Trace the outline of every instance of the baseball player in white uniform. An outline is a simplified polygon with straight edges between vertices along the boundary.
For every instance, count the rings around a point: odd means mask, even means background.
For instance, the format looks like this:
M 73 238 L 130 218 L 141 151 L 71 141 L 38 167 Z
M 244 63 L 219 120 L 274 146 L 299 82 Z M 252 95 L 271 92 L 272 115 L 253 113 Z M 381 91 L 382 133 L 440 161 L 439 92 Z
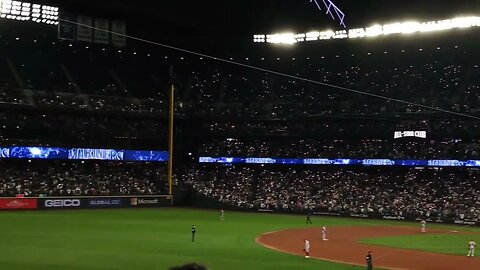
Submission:
M 324 241 L 328 241 L 327 234 L 327 230 L 325 225 L 323 225 L 322 230 L 322 240 Z
M 421 222 L 421 232 L 424 233 L 426 232 L 426 222 L 427 221 L 423 220 Z
M 474 257 L 474 255 L 476 243 L 476 242 L 472 240 L 468 243 L 469 249 L 467 256 L 471 256 Z
M 310 246 L 310 242 L 308 240 L 304 239 L 304 246 L 305 258 L 309 258 Z

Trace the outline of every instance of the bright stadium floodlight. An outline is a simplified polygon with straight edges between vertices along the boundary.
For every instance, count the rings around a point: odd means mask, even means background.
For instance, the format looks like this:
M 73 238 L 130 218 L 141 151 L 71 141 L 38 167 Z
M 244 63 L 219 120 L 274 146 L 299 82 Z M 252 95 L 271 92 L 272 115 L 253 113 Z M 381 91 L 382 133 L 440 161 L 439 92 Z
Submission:
M 296 34 L 295 36 L 295 40 L 298 42 L 304 42 L 306 38 L 306 34 L 302 33 L 303 34 Z
M 306 41 L 309 41 L 318 40 L 318 39 L 320 35 L 320 33 L 315 31 L 311 31 L 313 32 L 309 32 L 305 34 L 306 36 Z
M 382 26 L 380 25 L 376 25 L 366 28 L 366 36 L 369 37 L 376 37 L 382 35 Z
M 401 33 L 402 24 L 400 23 L 394 23 L 392 24 L 388 24 L 383 26 L 383 34 L 386 35 L 396 34 Z
M 356 28 L 358 29 L 353 29 L 349 30 L 348 35 L 348 37 L 352 39 L 357 38 L 361 38 L 365 37 L 366 33 L 365 34 L 365 29 L 361 28 Z
M 325 31 L 321 32 L 320 33 L 319 39 L 322 40 L 326 40 L 330 39 L 335 35 L 334 31 L 330 30 Z
M 254 35 L 254 42 L 259 42 L 263 43 L 267 41 L 266 40 L 265 35 Z
M 335 39 L 344 39 L 348 37 L 347 31 L 345 30 L 338 30 L 337 32 L 336 30 L 332 38 Z
M 458 17 L 460 18 L 456 18 L 452 19 L 452 23 L 454 28 L 468 28 L 474 26 L 478 26 L 478 20 L 474 20 L 476 19 L 472 17 Z
M 31 21 L 39 23 L 41 22 L 49 24 L 54 24 L 59 20 L 58 12 L 59 8 L 50 6 L 35 4 L 24 2 L 18 1 L 4 0 L 0 0 L 0 18 L 10 19 L 14 20 L 25 21 Z
M 293 44 L 297 43 L 297 40 L 295 38 L 295 34 L 291 33 L 281 33 L 283 34 L 279 34 L 267 35 L 267 41 L 268 43 L 281 44 Z
M 476 16 L 469 16 L 465 17 L 459 17 L 451 19 L 441 20 L 436 21 L 418 22 L 412 21 L 392 23 L 383 25 L 375 25 L 364 28 L 358 28 L 347 30 L 339 30 L 337 31 L 329 30 L 317 32 L 318 31 L 312 31 L 304 34 L 300 33 L 296 34 L 292 33 L 288 35 L 282 34 L 274 34 L 268 35 L 265 41 L 259 41 L 254 35 L 254 42 L 262 42 L 282 44 L 291 44 L 299 42 L 308 42 L 318 40 L 343 39 L 349 38 L 353 39 L 386 36 L 397 34 L 408 34 L 434 32 L 457 29 L 464 29 L 474 27 L 480 27 L 480 17 Z
M 416 22 L 406 22 L 401 24 L 401 33 L 404 34 L 411 34 L 419 31 L 420 27 L 420 23 Z

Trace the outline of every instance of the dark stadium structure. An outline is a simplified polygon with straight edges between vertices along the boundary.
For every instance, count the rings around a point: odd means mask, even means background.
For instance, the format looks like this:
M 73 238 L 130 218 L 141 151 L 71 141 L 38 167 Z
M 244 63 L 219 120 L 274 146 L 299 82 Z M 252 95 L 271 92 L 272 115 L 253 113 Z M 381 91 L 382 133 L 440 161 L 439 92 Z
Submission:
M 412 37 L 383 37 L 379 40 L 343 40 L 304 44 L 289 49 L 250 43 L 252 32 L 233 23 L 231 31 L 238 34 L 225 34 L 225 39 L 211 42 L 227 28 L 208 28 L 229 18 L 203 22 L 200 26 L 191 21 L 177 25 L 181 19 L 165 14 L 163 24 L 171 23 L 188 32 L 172 39 L 176 30 L 165 29 L 165 43 L 189 46 L 188 39 L 198 42 L 198 46 L 185 48 L 210 53 L 228 60 L 400 100 L 450 111 L 454 114 L 355 93 L 252 69 L 129 39 L 124 47 L 58 39 L 57 27 L 27 22 L 3 20 L 0 26 L 0 141 L 2 147 L 23 146 L 73 147 L 112 149 L 168 150 L 168 90 L 171 84 L 175 85 L 174 170 L 174 186 L 184 200 L 179 205 L 195 203 L 192 193 L 211 207 L 228 207 L 236 209 L 300 212 L 321 211 L 349 215 L 393 216 L 412 219 L 426 217 L 434 219 L 480 221 L 480 188 L 478 168 L 435 167 L 431 168 L 309 166 L 267 165 L 198 164 L 198 157 L 320 158 L 480 160 L 479 120 L 458 114 L 480 117 L 480 63 L 478 30 L 472 29 Z M 142 162 L 16 160 L 1 159 L 0 196 L 9 197 L 65 196 L 164 195 L 168 193 L 166 166 Z M 395 131 L 426 131 L 426 138 L 394 138 Z M 76 11 L 73 3 L 65 8 L 70 12 L 88 12 L 96 9 L 95 5 L 81 4 Z M 127 32 L 135 36 L 141 24 L 133 22 Z M 250 16 L 246 29 L 264 20 Z M 115 6 L 121 15 L 128 13 L 127 5 Z M 151 38 L 150 26 L 137 36 Z M 224 48 L 232 39 L 240 39 L 239 43 Z M 131 17 L 147 12 L 139 7 Z M 265 4 L 261 10 L 266 12 L 270 6 Z M 354 7 L 346 5 L 348 15 Z M 208 44 L 213 44 L 207 51 L 203 50 Z M 349 20 L 362 16 L 353 14 Z
M 441 270 L 479 268 L 480 260 L 464 256 L 474 251 L 480 223 L 480 55 L 480 1 L 377 1 L 331 0 L 345 13 L 345 29 L 336 17 L 314 6 L 312 1 L 273 0 L 201 1 L 52 0 L 27 2 L 0 0 L 0 231 L 4 232 L 0 246 L 2 269 L 83 269 L 96 270 L 161 269 L 191 263 L 170 269 L 217 269 L 323 269 L 342 270 L 365 266 L 365 254 L 371 250 L 375 266 L 384 269 Z M 306 239 L 312 243 L 312 254 L 304 259 Z M 321 225 L 328 239 L 320 239 Z

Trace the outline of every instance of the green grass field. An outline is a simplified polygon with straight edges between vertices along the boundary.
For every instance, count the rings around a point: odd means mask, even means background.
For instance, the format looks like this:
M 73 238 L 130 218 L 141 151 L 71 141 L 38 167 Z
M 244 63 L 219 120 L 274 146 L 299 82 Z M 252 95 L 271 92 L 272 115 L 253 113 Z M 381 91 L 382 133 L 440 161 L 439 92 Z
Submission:
M 211 269 L 239 270 L 250 269 L 286 269 L 331 269 L 336 270 L 363 269 L 363 267 L 337 264 L 316 260 L 306 260 L 302 257 L 279 253 L 260 246 L 255 242 L 255 237 L 262 233 L 281 229 L 305 227 L 303 216 L 295 216 L 249 213 L 227 212 L 224 221 L 219 221 L 219 213 L 214 211 L 168 208 L 155 209 L 97 210 L 73 210 L 26 212 L 0 212 L 0 261 L 1 269 L 32 269 L 39 270 L 72 269 L 143 269 L 167 269 L 171 266 L 192 262 L 196 262 L 206 265 Z M 452 253 L 452 249 L 444 250 L 440 247 L 458 240 L 458 245 L 465 245 L 465 239 L 452 239 L 455 235 L 447 237 L 414 239 L 392 239 L 391 244 L 398 247 L 419 243 L 412 248 L 441 252 Z M 314 226 L 324 224 L 328 226 L 398 225 L 398 222 L 323 217 L 313 217 Z M 196 224 L 198 229 L 196 242 L 192 243 L 190 229 L 192 224 Z M 380 244 L 374 238 L 371 243 Z

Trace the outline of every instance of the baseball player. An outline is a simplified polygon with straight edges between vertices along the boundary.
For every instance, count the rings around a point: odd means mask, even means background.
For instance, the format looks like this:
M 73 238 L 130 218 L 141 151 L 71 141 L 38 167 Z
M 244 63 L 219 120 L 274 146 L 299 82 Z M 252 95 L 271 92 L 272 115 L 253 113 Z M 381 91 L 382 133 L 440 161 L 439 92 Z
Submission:
M 311 212 L 308 212 L 306 218 L 306 224 L 312 224 L 311 217 Z
M 223 221 L 224 219 L 224 211 L 225 210 L 221 209 L 220 214 L 220 220 Z
M 426 232 L 426 222 L 423 218 L 421 221 L 421 232 L 424 233 Z
M 373 268 L 372 256 L 371 251 L 369 251 L 366 257 L 367 266 L 367 270 L 372 270 Z
M 328 241 L 327 234 L 327 230 L 325 225 L 323 225 L 322 230 L 322 240 L 324 241 Z
M 468 242 L 469 250 L 467 256 L 470 256 L 474 257 L 475 248 L 476 244 L 476 242 L 472 240 L 470 240 L 469 244 Z
M 306 239 L 304 239 L 304 249 L 303 249 L 305 253 L 305 258 L 309 258 L 310 246 L 310 242 Z
M 196 227 L 195 225 L 192 225 L 192 230 L 191 228 L 192 236 L 192 242 L 194 242 L 195 241 Z

